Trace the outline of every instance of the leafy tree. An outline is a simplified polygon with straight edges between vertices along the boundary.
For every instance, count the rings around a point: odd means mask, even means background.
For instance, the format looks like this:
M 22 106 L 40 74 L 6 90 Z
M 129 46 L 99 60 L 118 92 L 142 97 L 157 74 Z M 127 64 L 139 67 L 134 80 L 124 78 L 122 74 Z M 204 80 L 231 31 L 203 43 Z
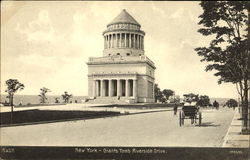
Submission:
M 40 89 L 40 94 L 38 95 L 40 98 L 40 103 L 46 103 L 47 101 L 46 93 L 47 94 L 49 92 L 51 92 L 50 89 L 49 89 L 45 87 L 44 87 Z
M 160 100 L 159 101 L 163 103 L 165 103 L 167 99 L 163 96 L 163 93 L 162 96 Z
M 161 91 L 159 87 L 158 88 L 158 84 L 155 84 L 154 88 L 155 102 L 157 102 L 157 100 L 162 101 L 163 96 Z
M 233 107 L 237 107 L 238 106 L 238 102 L 234 99 L 229 99 L 226 103 L 225 105 L 229 107 L 229 108 Z
M 204 26 L 197 31 L 205 36 L 209 36 L 213 39 L 207 47 L 200 47 L 195 49 L 198 55 L 202 57 L 201 61 L 204 61 L 208 63 L 205 70 L 208 71 L 217 71 L 214 75 L 219 77 L 218 83 L 220 84 L 223 82 L 228 82 L 236 84 L 237 90 L 241 97 L 243 109 L 243 115 L 244 122 L 242 131 L 249 129 L 248 112 L 248 92 L 250 88 L 248 82 L 250 78 L 250 71 L 249 66 L 250 62 L 249 35 L 249 29 L 250 5 L 249 1 L 202 1 L 200 4 L 204 12 L 199 16 L 200 19 L 199 24 Z
M 205 95 L 201 95 L 199 96 L 198 105 L 200 105 L 202 107 L 209 106 L 210 102 L 210 100 L 209 96 Z
M 11 107 L 11 111 L 13 114 L 13 106 L 14 94 L 19 90 L 23 90 L 25 86 L 16 79 L 9 79 L 5 82 L 7 86 L 7 89 L 4 91 L 8 93 L 8 96 L 7 96 L 9 100 L 9 103 Z
M 162 92 L 162 93 L 165 97 L 167 101 L 171 95 L 172 97 L 174 95 L 174 91 L 170 89 L 164 89 Z
M 63 99 L 65 103 L 69 103 L 70 98 L 74 97 L 73 96 L 72 94 L 68 94 L 68 92 L 66 90 L 62 96 Z

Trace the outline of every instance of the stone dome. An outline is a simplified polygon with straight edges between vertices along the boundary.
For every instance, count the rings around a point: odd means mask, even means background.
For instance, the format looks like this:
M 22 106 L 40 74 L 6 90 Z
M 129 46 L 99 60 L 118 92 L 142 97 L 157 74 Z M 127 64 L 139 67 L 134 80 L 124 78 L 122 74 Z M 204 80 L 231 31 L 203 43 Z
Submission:
M 144 54 L 144 40 L 145 32 L 141 30 L 140 29 L 140 25 L 124 8 L 119 15 L 114 18 L 112 22 L 107 25 L 107 29 L 103 32 L 104 40 L 104 46 L 103 55 L 106 56 L 139 56 Z
M 112 22 L 111 22 L 106 26 L 109 26 L 113 24 L 134 24 L 140 26 L 140 24 L 127 12 L 124 8 L 121 13 L 116 17 L 114 18 Z

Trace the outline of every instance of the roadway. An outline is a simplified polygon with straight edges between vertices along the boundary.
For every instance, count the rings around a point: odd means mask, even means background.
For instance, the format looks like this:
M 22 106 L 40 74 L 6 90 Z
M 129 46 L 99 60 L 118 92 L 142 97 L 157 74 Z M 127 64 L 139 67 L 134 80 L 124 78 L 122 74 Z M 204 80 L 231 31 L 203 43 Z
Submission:
M 167 111 L 128 115 L 115 117 L 103 118 L 87 120 L 82 120 L 62 122 L 41 124 L 10 127 L 5 127 L 1 128 L 1 145 L 28 146 L 135 146 L 142 147 L 146 146 L 153 147 L 165 147 L 169 146 L 176 147 L 221 147 L 233 117 L 234 111 L 230 109 L 223 108 L 219 110 L 213 110 L 211 109 L 202 111 L 203 120 L 202 121 L 202 126 L 191 125 L 190 120 L 185 120 L 185 125 L 182 127 L 179 126 L 179 117 L 173 115 L 173 111 Z

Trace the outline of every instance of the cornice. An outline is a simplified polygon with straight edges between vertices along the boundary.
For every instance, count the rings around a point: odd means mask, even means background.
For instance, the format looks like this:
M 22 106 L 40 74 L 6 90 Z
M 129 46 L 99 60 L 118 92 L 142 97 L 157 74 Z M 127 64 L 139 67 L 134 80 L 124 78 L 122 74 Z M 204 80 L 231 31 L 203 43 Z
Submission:
M 87 65 L 98 65 L 113 64 L 135 64 L 142 63 L 146 63 L 152 67 L 153 69 L 157 69 L 156 68 L 154 65 L 147 61 L 113 61 L 107 62 L 108 61 L 104 62 L 87 62 Z

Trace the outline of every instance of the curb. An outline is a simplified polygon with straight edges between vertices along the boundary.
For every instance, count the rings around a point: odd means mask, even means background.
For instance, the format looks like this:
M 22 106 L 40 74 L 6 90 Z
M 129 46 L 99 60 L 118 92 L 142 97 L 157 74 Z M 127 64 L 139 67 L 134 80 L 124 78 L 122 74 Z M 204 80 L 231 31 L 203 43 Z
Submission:
M 224 143 L 223 141 L 222 147 L 225 147 L 228 140 L 229 131 L 230 131 L 232 124 L 235 118 L 235 116 L 237 112 L 237 110 L 235 110 L 233 117 L 227 132 L 224 138 Z

